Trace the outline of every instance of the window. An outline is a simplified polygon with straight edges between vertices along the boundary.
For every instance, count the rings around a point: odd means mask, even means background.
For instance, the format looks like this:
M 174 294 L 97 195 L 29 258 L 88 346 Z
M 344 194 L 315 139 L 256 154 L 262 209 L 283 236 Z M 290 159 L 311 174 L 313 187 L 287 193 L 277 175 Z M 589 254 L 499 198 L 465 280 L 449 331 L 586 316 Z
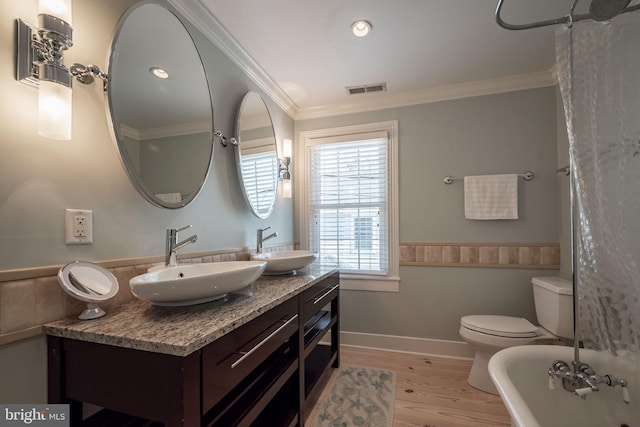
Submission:
M 340 267 L 343 287 L 347 289 L 359 289 L 393 291 L 398 290 L 397 189 L 396 167 L 397 161 L 397 122 L 380 123 L 317 131 L 303 132 L 300 137 L 304 144 L 304 163 L 306 168 L 302 218 L 303 242 L 310 249 L 318 252 L 319 258 L 317 262 L 328 267 Z

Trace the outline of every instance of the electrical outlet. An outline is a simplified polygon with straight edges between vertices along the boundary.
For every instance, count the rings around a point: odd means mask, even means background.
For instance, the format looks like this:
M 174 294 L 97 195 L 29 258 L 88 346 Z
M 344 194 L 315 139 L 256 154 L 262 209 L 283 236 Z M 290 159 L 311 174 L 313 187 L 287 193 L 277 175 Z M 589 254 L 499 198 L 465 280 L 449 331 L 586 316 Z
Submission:
M 65 218 L 65 240 L 66 244 L 93 244 L 93 217 L 91 210 L 70 209 L 66 209 Z
M 87 217 L 84 215 L 77 215 L 73 217 L 73 237 L 79 238 L 87 236 L 86 226 L 87 222 Z

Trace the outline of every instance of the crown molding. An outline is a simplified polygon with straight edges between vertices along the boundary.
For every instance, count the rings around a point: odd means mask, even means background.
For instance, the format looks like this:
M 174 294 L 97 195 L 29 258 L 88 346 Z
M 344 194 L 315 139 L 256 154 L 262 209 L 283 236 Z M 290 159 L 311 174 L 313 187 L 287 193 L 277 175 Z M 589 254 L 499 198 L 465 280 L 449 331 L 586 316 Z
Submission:
M 523 90 L 552 86 L 556 85 L 556 80 L 550 71 L 505 77 L 437 87 L 416 91 L 397 92 L 361 95 L 352 95 L 354 99 L 347 103 L 335 104 L 313 107 L 299 108 L 295 120 L 302 120 L 357 113 L 444 101 Z
M 352 96 L 347 102 L 341 103 L 299 108 L 289 97 L 242 47 L 204 5 L 201 0 L 166 0 L 174 7 L 193 25 L 211 41 L 233 62 L 270 98 L 294 120 L 302 120 L 373 111 L 377 110 L 494 94 L 552 86 L 557 85 L 557 71 L 555 66 L 548 71 L 443 86 L 416 91 L 376 93 Z
M 175 8 L 193 25 L 211 41 L 255 83 L 258 87 L 293 119 L 296 118 L 298 107 L 288 96 L 240 45 L 224 27 L 199 0 L 166 0 Z
M 122 135 L 139 141 L 153 139 L 157 139 L 171 137 L 204 133 L 213 131 L 211 130 L 210 123 L 205 121 L 206 122 L 199 122 L 185 123 L 174 125 L 140 130 L 124 125 L 120 125 L 120 131 Z

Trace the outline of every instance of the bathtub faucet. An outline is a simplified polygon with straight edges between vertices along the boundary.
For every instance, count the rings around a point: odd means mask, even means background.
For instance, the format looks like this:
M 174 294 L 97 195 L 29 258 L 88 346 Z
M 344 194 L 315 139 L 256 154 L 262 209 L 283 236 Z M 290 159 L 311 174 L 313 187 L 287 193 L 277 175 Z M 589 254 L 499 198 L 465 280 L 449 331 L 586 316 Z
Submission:
M 565 361 L 556 360 L 548 370 L 549 380 L 549 389 L 555 389 L 554 379 L 558 378 L 562 379 L 564 389 L 575 394 L 583 399 L 589 394 L 599 390 L 599 384 L 605 384 L 611 387 L 620 386 L 622 390 L 622 398 L 624 402 L 628 404 L 630 402 L 630 398 L 627 387 L 628 384 L 626 380 L 617 378 L 608 374 L 602 376 L 598 375 L 592 367 L 586 363 L 577 361 L 573 361 L 573 371 Z

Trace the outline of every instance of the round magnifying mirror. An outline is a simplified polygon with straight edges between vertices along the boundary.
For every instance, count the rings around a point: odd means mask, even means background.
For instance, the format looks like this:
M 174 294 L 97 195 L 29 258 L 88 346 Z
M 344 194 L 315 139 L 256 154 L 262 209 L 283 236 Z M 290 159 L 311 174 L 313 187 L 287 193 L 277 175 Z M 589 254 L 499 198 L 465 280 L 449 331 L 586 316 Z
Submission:
M 200 191 L 208 175 L 213 154 L 213 114 L 209 87 L 201 59 L 192 38 L 180 20 L 168 10 L 157 4 L 143 3 L 130 8 L 119 23 L 112 46 L 109 64 L 108 102 L 116 141 L 123 165 L 136 189 L 154 205 L 173 209 L 183 207 L 192 201 Z
M 270 114 L 261 96 L 254 92 L 248 92 L 243 99 L 237 116 L 236 135 L 238 143 L 236 150 L 237 168 L 245 199 L 256 216 L 263 219 L 269 217 L 273 210 L 276 201 L 278 178 L 278 161 L 275 134 Z
M 87 308 L 84 312 L 80 314 L 79 318 L 84 320 L 93 319 L 104 316 L 105 312 L 96 303 L 103 302 L 115 296 L 119 289 L 118 281 L 112 273 L 100 266 L 89 262 L 79 261 L 74 261 L 62 267 L 58 273 L 58 280 L 63 290 L 73 297 L 81 301 L 88 303 Z

